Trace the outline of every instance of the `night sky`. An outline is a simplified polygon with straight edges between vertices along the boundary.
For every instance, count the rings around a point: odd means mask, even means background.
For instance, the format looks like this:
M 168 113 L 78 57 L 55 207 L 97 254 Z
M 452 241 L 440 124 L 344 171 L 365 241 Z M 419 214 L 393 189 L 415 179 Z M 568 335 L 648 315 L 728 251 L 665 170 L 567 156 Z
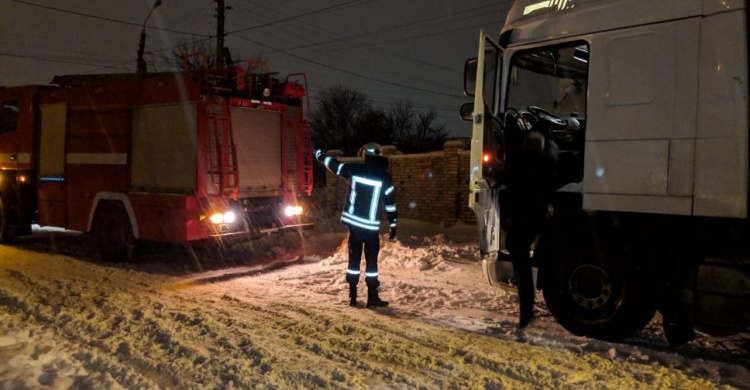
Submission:
M 283 74 L 301 72 L 308 74 L 312 100 L 321 89 L 337 84 L 357 88 L 366 94 L 376 106 L 386 107 L 398 98 L 409 98 L 417 108 L 434 108 L 453 136 L 470 136 L 470 125 L 458 119 L 458 106 L 469 99 L 461 95 L 464 59 L 475 56 L 479 28 L 483 28 L 497 35 L 512 1 L 480 0 L 283 0 L 270 1 L 225 0 L 230 9 L 226 14 L 226 43 L 235 59 L 261 57 L 269 62 L 272 70 Z M 135 72 L 139 31 L 155 0 L 0 0 L 0 85 L 48 84 L 54 75 L 70 74 Z M 149 71 L 169 71 L 167 60 L 175 46 L 186 41 L 210 39 L 216 33 L 215 4 L 214 0 L 164 0 L 148 21 L 146 51 Z

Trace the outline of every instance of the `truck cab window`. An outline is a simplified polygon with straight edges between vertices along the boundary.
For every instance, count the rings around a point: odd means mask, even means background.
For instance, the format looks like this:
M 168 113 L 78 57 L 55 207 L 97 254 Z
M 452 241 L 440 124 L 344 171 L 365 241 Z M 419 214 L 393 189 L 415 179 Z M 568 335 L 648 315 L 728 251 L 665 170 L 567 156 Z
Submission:
M 518 110 L 524 110 L 529 106 L 538 106 L 560 117 L 576 117 L 585 118 L 586 112 L 586 97 L 588 65 L 588 45 L 577 43 L 572 45 L 553 47 L 547 47 L 518 52 L 512 57 L 511 76 L 508 94 L 508 107 Z
M 11 100 L 4 100 L 1 107 L 0 114 L 0 133 L 15 130 L 17 126 L 17 122 L 19 109 L 18 100 L 15 99 Z
M 532 129 L 540 131 L 557 145 L 560 151 L 558 170 L 559 187 L 571 183 L 579 183 L 583 178 L 583 151 L 585 136 L 586 107 L 589 49 L 586 43 L 576 42 L 562 45 L 540 47 L 516 52 L 512 57 L 506 111 L 506 125 L 518 122 L 521 126 L 521 131 Z M 506 142 L 511 148 L 513 137 L 513 129 L 506 129 Z M 519 120 L 508 122 L 507 116 L 512 114 Z

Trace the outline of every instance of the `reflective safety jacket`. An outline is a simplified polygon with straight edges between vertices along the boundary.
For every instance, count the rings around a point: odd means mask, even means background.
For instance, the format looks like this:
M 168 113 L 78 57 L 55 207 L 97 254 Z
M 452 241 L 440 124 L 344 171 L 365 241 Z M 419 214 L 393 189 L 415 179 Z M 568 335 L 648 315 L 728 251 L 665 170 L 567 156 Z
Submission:
M 378 232 L 381 223 L 380 218 L 382 212 L 381 203 L 384 205 L 390 227 L 395 229 L 397 222 L 397 209 L 395 203 L 395 189 L 393 185 L 391 176 L 387 171 L 389 161 L 386 157 L 366 155 L 364 164 L 358 163 L 343 163 L 319 150 L 315 154 L 316 158 L 322 163 L 333 173 L 347 180 L 349 187 L 349 192 L 346 198 L 341 220 L 344 224 Z

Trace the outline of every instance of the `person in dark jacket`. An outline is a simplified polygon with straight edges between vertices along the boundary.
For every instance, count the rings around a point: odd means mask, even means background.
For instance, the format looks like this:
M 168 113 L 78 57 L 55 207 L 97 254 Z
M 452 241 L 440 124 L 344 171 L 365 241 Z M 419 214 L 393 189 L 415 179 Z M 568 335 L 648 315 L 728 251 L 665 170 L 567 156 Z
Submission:
M 355 163 L 343 163 L 319 150 L 315 152 L 315 158 L 334 174 L 346 180 L 349 185 L 349 189 L 342 214 L 341 221 L 349 227 L 349 260 L 346 277 L 349 287 L 350 306 L 357 306 L 357 286 L 360 276 L 360 266 L 363 247 L 366 261 L 365 279 L 368 289 L 368 297 L 366 307 L 388 307 L 388 302 L 380 299 L 378 292 L 379 285 L 377 260 L 380 247 L 379 237 L 380 221 L 382 210 L 381 203 L 384 204 L 390 227 L 390 240 L 396 237 L 397 213 L 395 202 L 395 191 L 391 176 L 387 171 L 388 159 L 382 156 L 379 144 L 367 144 L 364 149 L 365 164 Z
M 508 152 L 505 169 L 506 187 L 507 215 L 504 219 L 504 226 L 507 231 L 506 240 L 508 249 L 517 279 L 520 308 L 519 328 L 525 328 L 532 319 L 535 294 L 530 261 L 531 246 L 547 220 L 548 206 L 553 190 L 557 148 L 553 141 L 548 141 L 540 131 L 529 131 L 524 135 L 520 148 Z

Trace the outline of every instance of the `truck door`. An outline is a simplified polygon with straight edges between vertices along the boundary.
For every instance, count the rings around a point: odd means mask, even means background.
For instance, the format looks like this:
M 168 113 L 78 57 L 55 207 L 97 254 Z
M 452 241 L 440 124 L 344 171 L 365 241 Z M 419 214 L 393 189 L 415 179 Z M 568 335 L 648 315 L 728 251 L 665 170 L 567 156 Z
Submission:
M 465 75 L 465 91 L 469 96 L 474 96 L 472 133 L 470 163 L 470 185 L 469 207 L 475 211 L 480 235 L 480 250 L 483 255 L 495 255 L 500 247 L 500 219 L 498 202 L 499 190 L 496 182 L 488 177 L 488 168 L 503 156 L 498 156 L 494 143 L 494 131 L 499 104 L 499 77 L 502 67 L 502 51 L 499 45 L 482 30 L 479 39 L 479 48 L 477 60 L 468 60 Z M 470 80 L 475 75 L 474 82 Z

